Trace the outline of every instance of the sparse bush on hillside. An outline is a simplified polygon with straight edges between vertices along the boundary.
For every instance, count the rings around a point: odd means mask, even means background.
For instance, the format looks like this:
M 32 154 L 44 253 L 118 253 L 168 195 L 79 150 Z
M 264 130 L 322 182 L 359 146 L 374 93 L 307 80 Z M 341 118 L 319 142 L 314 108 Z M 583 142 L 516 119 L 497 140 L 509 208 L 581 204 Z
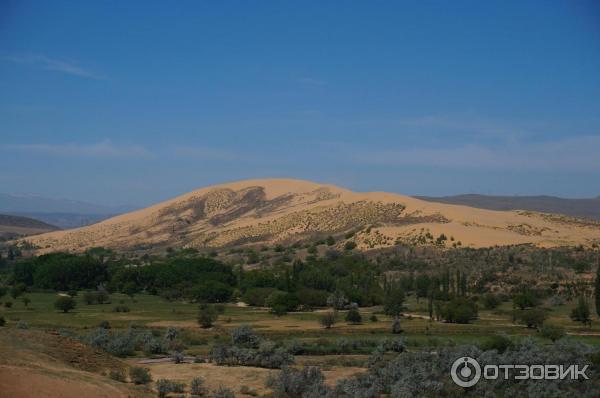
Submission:
M 221 385 L 218 388 L 211 393 L 211 398 L 235 398 L 235 393 L 229 388 L 225 386 Z
M 28 323 L 22 320 L 19 320 L 16 325 L 16 328 L 24 330 L 29 329 L 29 327 Z
M 171 380 L 164 379 L 160 379 L 155 382 L 159 398 L 165 398 L 170 392 L 177 393 L 183 393 L 185 389 L 185 384 L 176 382 Z
M 193 396 L 206 396 L 208 392 L 204 379 L 201 377 L 196 377 L 191 381 L 190 388 L 190 394 Z
M 324 377 L 319 368 L 313 367 L 305 367 L 301 369 L 296 369 L 288 367 L 284 367 L 279 374 L 270 376 L 266 382 L 266 386 L 272 389 L 274 398 L 299 398 L 325 396 L 326 388 L 324 382 Z
M 137 385 L 146 384 L 152 381 L 152 378 L 149 369 L 141 367 L 134 366 L 129 369 L 129 375 L 132 382 Z
M 0 327 L 1 327 L 5 326 L 6 322 L 5 318 L 3 317 L 5 316 L 0 316 Z
M 109 374 L 109 377 L 114 380 L 121 382 L 126 382 L 126 377 L 125 373 L 121 370 L 111 370 Z

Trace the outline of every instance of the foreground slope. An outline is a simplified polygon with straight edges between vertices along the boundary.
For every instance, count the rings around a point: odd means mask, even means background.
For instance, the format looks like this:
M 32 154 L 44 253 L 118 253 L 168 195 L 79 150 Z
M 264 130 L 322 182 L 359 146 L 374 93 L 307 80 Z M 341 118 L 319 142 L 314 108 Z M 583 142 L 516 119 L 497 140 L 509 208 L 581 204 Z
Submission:
M 600 242 L 600 223 L 556 215 L 522 211 L 493 211 L 462 206 L 428 202 L 406 196 L 381 192 L 359 193 L 333 186 L 298 180 L 280 179 L 242 181 L 203 188 L 147 208 L 112 218 L 91 226 L 65 231 L 59 231 L 25 238 L 43 251 L 66 250 L 79 251 L 98 246 L 127 250 L 151 249 L 175 247 L 213 248 L 249 244 L 274 244 L 359 231 L 352 237 L 360 249 L 388 247 L 400 242 L 429 244 L 443 233 L 448 239 L 440 244 L 478 247 L 530 243 L 542 246 L 589 245 Z

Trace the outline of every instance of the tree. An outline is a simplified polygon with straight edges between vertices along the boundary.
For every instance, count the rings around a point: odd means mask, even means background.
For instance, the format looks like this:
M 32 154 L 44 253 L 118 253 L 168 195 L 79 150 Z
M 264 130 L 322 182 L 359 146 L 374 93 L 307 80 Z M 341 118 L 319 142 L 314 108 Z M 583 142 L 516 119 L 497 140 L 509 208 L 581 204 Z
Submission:
M 591 325 L 590 311 L 589 304 L 584 296 L 579 296 L 578 302 L 576 306 L 572 311 L 570 316 L 573 321 L 580 322 L 586 325 Z
M 97 293 L 92 291 L 86 291 L 85 293 L 84 291 L 83 298 L 84 302 L 88 305 L 90 305 L 94 304 L 97 300 Z
M 107 291 L 104 287 L 100 286 L 97 291 L 96 299 L 98 303 L 99 304 L 103 304 L 108 302 L 110 298 L 109 295 Z
M 23 296 L 22 301 L 26 308 L 31 303 L 31 299 L 28 297 L 24 297 Z
M 538 309 L 532 308 L 534 309 L 527 309 L 519 311 L 516 315 L 516 319 L 523 324 L 528 328 L 536 329 L 540 328 L 543 324 L 547 316 L 544 310 Z
M 345 319 L 347 323 L 354 324 L 358 324 L 362 323 L 362 317 L 356 305 L 353 305 L 350 309 L 346 315 Z
M 347 300 L 344 294 L 344 293 L 339 290 L 336 290 L 335 292 L 330 295 L 327 299 L 327 305 L 331 307 L 335 311 L 339 310 L 344 308 L 347 302 Z
M 384 313 L 389 316 L 397 317 L 401 315 L 403 311 L 404 307 L 403 305 L 405 297 L 404 292 L 402 289 L 396 286 L 392 286 L 386 293 L 384 300 Z
M 402 330 L 400 320 L 397 316 L 392 323 L 392 333 L 394 334 L 398 334 L 402 333 L 403 329 Z
M 60 296 L 55 302 L 54 304 L 55 308 L 64 312 L 64 313 L 68 313 L 68 312 L 76 307 L 76 302 L 72 297 L 68 296 Z
M 566 333 L 565 334 L 565 329 L 559 326 L 551 325 L 545 325 L 543 326 L 542 326 L 539 332 L 541 337 L 549 339 L 553 342 L 554 342 L 564 337 Z
M 202 328 L 208 328 L 212 327 L 213 323 L 218 319 L 218 312 L 214 306 L 204 303 L 199 306 L 198 322 Z
M 482 296 L 482 302 L 485 309 L 491 310 L 497 308 L 501 301 L 500 300 L 498 296 L 492 293 L 488 293 Z
M 526 291 L 521 293 L 516 294 L 513 298 L 513 306 L 523 310 L 527 308 L 536 307 L 538 303 L 537 297 L 530 291 Z
M 291 293 L 283 292 L 279 291 L 275 291 L 267 298 L 266 303 L 267 306 L 271 307 L 271 312 L 278 316 L 284 315 L 289 311 L 295 311 L 299 304 L 298 298 L 295 294 Z
M 326 329 L 330 329 L 336 322 L 336 316 L 334 312 L 330 311 L 324 314 L 323 314 L 321 318 L 320 317 L 320 322 Z
M 468 323 L 477 318 L 478 314 L 477 305 L 472 301 L 466 298 L 459 297 L 451 300 L 451 301 L 440 307 L 440 314 L 442 318 L 448 322 L 455 323 L 462 323 L 460 324 Z

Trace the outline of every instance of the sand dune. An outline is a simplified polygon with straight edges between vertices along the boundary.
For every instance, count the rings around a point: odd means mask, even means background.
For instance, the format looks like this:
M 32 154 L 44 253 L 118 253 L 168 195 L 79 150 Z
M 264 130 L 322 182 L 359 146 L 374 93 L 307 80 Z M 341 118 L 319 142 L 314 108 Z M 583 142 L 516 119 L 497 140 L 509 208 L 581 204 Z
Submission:
M 412 242 L 418 244 L 439 244 L 448 247 L 455 245 L 477 247 L 529 243 L 541 246 L 590 245 L 600 242 L 600 223 L 565 216 L 523 211 L 496 211 L 424 201 L 407 196 L 382 192 L 353 192 L 339 187 L 300 180 L 284 179 L 243 180 L 242 181 L 203 188 L 147 208 L 115 217 L 94 225 L 67 231 L 59 231 L 25 238 L 43 251 L 64 250 L 79 251 L 98 246 L 127 250 L 164 248 L 169 246 L 176 247 L 213 248 L 249 244 L 275 244 L 331 235 L 341 236 L 348 231 L 358 232 L 351 238 L 364 250 L 392 246 L 399 242 Z M 443 241 L 436 240 L 442 233 L 449 239 Z

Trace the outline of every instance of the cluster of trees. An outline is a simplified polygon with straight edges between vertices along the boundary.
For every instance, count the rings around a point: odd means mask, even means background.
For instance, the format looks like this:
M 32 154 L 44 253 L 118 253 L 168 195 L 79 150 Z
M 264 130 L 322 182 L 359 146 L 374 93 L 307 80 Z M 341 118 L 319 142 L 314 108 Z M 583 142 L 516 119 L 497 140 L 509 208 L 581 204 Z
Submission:
M 293 355 L 285 348 L 270 340 L 267 340 L 258 335 L 248 326 L 242 326 L 231 331 L 230 342 L 222 342 L 215 344 L 212 348 L 210 356 L 211 360 L 220 365 L 236 366 L 236 365 L 261 367 L 268 368 L 280 368 L 286 365 L 292 364 L 294 361 Z

